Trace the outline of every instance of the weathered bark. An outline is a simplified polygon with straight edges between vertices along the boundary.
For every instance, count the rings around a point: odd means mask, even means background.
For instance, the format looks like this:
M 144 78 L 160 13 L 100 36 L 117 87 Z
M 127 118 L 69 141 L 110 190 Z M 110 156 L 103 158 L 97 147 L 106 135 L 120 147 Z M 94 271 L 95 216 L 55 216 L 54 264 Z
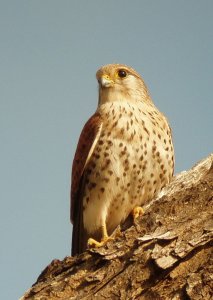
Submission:
M 187 172 L 183 172 L 176 176 L 172 182 L 161 192 L 159 196 L 146 206 L 144 216 L 133 225 L 130 219 L 120 228 L 115 231 L 113 241 L 108 242 L 106 246 L 98 249 L 91 249 L 76 257 L 66 257 L 63 261 L 55 260 L 43 271 L 32 288 L 25 293 L 21 300 L 34 299 L 157 299 L 213 299 L 213 253 L 212 249 L 213 243 L 212 238 L 213 234 L 213 154 Z

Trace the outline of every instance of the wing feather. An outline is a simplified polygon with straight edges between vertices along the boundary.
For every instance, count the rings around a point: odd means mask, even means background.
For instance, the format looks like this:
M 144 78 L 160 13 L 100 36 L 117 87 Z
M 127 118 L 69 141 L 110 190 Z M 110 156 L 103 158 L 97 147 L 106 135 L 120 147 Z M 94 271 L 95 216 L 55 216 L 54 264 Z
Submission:
M 71 194 L 71 211 L 70 213 L 71 221 L 73 224 L 72 247 L 72 256 L 83 251 L 85 247 L 86 238 L 85 233 L 83 228 L 82 209 L 82 204 L 84 181 L 83 175 L 87 164 L 88 163 L 93 152 L 100 135 L 102 127 L 102 121 L 100 115 L 96 112 L 87 122 L 84 127 L 81 133 L 77 147 L 73 162 L 72 171 Z

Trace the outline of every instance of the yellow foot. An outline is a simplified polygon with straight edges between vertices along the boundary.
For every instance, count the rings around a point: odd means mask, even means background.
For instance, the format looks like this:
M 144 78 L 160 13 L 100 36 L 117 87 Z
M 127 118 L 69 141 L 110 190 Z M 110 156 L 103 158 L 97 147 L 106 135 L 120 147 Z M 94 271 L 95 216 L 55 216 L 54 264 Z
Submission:
M 134 221 L 135 223 L 135 221 L 138 217 L 143 215 L 144 213 L 144 211 L 142 207 L 138 206 L 136 207 L 132 210 L 132 213 Z
M 99 242 L 92 238 L 89 238 L 87 243 L 89 248 L 98 248 L 106 244 L 107 242 L 108 241 L 113 239 L 113 238 L 106 236 L 108 237 L 106 237 Z

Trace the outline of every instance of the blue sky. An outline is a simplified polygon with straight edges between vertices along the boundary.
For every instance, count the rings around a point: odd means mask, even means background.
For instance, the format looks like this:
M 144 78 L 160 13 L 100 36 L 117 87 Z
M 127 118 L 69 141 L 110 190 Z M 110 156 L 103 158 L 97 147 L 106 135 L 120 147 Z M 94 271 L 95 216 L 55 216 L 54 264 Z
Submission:
M 213 42 L 213 2 L 209 0 L 200 1 L 196 0 L 148 0 L 117 0 L 65 1 L 47 0 L 21 1 L 1 1 L 0 6 L 0 133 L 1 148 L 0 179 L 1 184 L 0 195 L 1 206 L 0 215 L 1 250 L 0 262 L 3 287 L 0 292 L 0 299 L 18 299 L 34 282 L 44 267 L 54 258 L 62 259 L 70 253 L 71 227 L 69 220 L 69 197 L 71 164 L 79 135 L 83 125 L 97 107 L 97 84 L 95 78 L 96 70 L 102 65 L 109 63 L 123 63 L 134 67 L 143 77 L 158 108 L 166 114 L 173 130 L 176 159 L 176 173 L 185 170 L 212 152 L 212 122 L 213 102 L 212 98 Z

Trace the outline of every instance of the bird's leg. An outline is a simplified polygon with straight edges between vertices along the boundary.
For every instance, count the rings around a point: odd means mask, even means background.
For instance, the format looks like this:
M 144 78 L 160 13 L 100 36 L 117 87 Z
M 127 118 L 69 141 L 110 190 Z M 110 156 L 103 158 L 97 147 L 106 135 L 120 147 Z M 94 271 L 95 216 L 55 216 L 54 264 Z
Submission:
M 143 215 L 144 213 L 144 211 L 142 207 L 140 206 L 136 206 L 132 211 L 133 218 L 134 224 L 135 222 L 138 217 Z
M 103 246 L 108 240 L 112 239 L 112 238 L 108 236 L 106 225 L 106 222 L 104 221 L 101 227 L 102 233 L 102 238 L 100 242 L 96 241 L 95 239 L 91 238 L 88 239 L 88 247 L 97 248 Z

